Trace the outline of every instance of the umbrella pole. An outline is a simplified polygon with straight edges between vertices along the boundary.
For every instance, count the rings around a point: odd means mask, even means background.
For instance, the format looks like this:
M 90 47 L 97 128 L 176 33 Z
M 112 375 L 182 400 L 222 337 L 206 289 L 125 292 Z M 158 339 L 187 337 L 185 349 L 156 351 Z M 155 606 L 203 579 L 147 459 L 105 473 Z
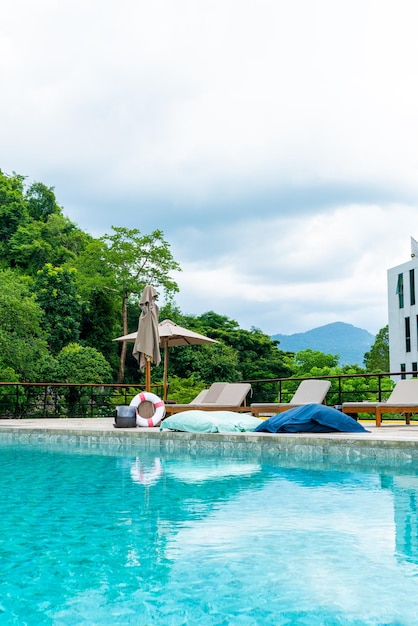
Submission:
M 146 356 L 145 369 L 145 388 L 146 392 L 150 392 L 151 386 L 151 363 L 150 359 Z
M 164 373 L 163 377 L 164 397 L 164 401 L 167 402 L 168 390 L 168 340 L 164 342 Z

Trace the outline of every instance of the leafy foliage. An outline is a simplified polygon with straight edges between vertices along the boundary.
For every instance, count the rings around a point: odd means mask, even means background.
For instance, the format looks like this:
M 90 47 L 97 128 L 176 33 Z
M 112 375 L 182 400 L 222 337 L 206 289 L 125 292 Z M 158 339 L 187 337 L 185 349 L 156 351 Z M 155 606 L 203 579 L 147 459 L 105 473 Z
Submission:
M 84 385 L 85 384 L 97 384 L 110 383 L 112 379 L 111 367 L 102 354 L 93 347 L 84 347 L 76 343 L 70 343 L 63 348 L 55 358 L 50 358 L 42 363 L 43 372 L 48 382 L 60 382 Z M 94 398 L 91 388 L 85 387 L 70 386 L 60 390 L 60 411 L 71 417 L 83 417 L 94 411 Z M 110 393 L 104 389 L 100 394 L 102 398 L 100 403 L 103 404 L 103 398 Z
M 168 243 L 164 239 L 162 231 L 157 230 L 149 235 L 142 235 L 138 229 L 130 229 L 112 226 L 113 234 L 103 236 L 100 240 L 107 245 L 102 249 L 102 260 L 105 266 L 110 270 L 109 274 L 112 278 L 112 286 L 123 294 L 135 294 L 140 295 L 146 285 L 162 286 L 166 295 L 171 295 L 179 291 L 176 283 L 170 276 L 170 272 L 174 270 L 180 270 L 180 266 L 174 260 Z
M 23 185 L 24 177 L 18 175 L 8 176 L 4 174 L 0 171 L 0 252 L 2 257 L 7 257 L 8 247 L 8 243 L 11 237 L 16 231 L 19 225 L 27 218 L 28 212 L 23 192 L 24 188 Z
M 57 366 L 55 377 L 55 382 L 81 383 L 94 383 L 98 384 L 105 383 L 110 383 L 112 380 L 112 372 L 109 364 L 100 352 L 94 348 L 90 347 L 84 347 L 75 343 L 70 343 L 63 348 L 59 353 L 56 360 Z
M 36 381 L 39 363 L 41 359 L 49 353 L 45 334 L 41 326 L 42 310 L 25 281 L 12 270 L 0 271 L 0 369 L 3 380 L 19 380 L 29 382 Z
M 111 365 L 113 370 L 117 372 L 118 366 L 118 343 L 113 341 L 119 330 L 117 303 L 112 293 L 102 289 L 93 289 L 89 298 L 83 301 L 80 332 L 80 344 L 93 347 L 100 351 Z
M 166 296 L 172 295 L 179 290 L 176 282 L 171 278 L 170 272 L 181 269 L 173 257 L 168 243 L 164 239 L 162 231 L 157 230 L 149 235 L 142 235 L 138 229 L 130 229 L 112 226 L 113 234 L 101 238 L 102 243 L 106 245 L 101 248 L 101 261 L 110 280 L 107 288 L 112 289 L 118 294 L 121 302 L 122 332 L 126 335 L 128 331 L 127 320 L 127 308 L 128 300 L 132 294 L 140 295 L 147 284 L 157 287 L 162 287 Z M 121 348 L 119 382 L 123 382 L 126 356 L 126 346 L 124 343 Z
M 83 249 L 87 243 L 88 237 L 84 235 L 66 218 L 59 214 L 54 213 L 48 217 L 45 222 L 31 219 L 20 225 L 10 239 L 9 246 L 9 256 L 11 264 L 21 268 L 33 275 L 47 263 L 54 265 L 61 265 L 74 261 L 78 250 Z
M 63 216 L 61 208 L 57 204 L 53 190 L 40 183 L 33 183 L 25 193 L 24 182 L 24 177 L 16 175 L 6 176 L 0 170 L 0 255 L 3 266 L 17 267 L 32 276 L 48 262 L 54 265 L 61 265 L 65 262 L 75 258 L 84 248 L 91 237 L 82 231 L 67 218 Z
M 302 377 L 306 378 L 317 377 L 322 377 L 330 379 L 332 383 L 331 388 L 327 395 L 327 404 L 337 404 L 340 398 L 340 392 L 344 400 L 351 400 L 360 401 L 365 400 L 374 401 L 378 399 L 377 394 L 378 385 L 377 378 L 364 377 L 365 370 L 356 365 L 345 365 L 341 367 L 338 366 L 338 356 L 329 354 L 325 354 L 311 349 L 307 349 L 288 356 L 288 363 L 292 370 L 292 375 L 296 377 Z M 382 381 L 382 389 L 392 389 L 392 383 L 389 379 Z M 287 390 L 294 392 L 300 381 L 295 381 L 292 386 L 286 386 Z M 350 377 L 341 379 L 340 387 L 337 388 L 338 380 L 336 377 L 345 375 Z
M 296 376 L 305 376 L 308 374 L 311 376 L 318 376 L 325 372 L 328 374 L 337 367 L 339 359 L 338 355 L 325 354 L 319 351 L 310 349 L 306 349 L 296 353 L 293 358 L 292 373 Z
M 38 300 L 44 312 L 42 324 L 48 334 L 48 341 L 51 351 L 55 354 L 68 343 L 78 340 L 81 320 L 81 302 L 76 290 L 74 275 L 75 270 L 73 271 L 47 263 L 42 270 L 38 271 L 34 285 Z
M 387 325 L 381 329 L 376 336 L 376 339 L 369 352 L 364 355 L 364 362 L 367 372 L 390 372 L 389 355 L 389 327 Z
M 197 396 L 199 392 L 206 388 L 205 383 L 198 379 L 193 375 L 188 378 L 182 378 L 174 375 L 170 377 L 169 387 L 170 393 L 170 398 L 181 404 L 185 404 L 189 403 Z
M 28 213 L 34 220 L 46 222 L 51 215 L 55 213 L 60 213 L 61 211 L 57 204 L 53 188 L 46 187 L 43 183 L 35 182 L 29 188 L 26 194 Z

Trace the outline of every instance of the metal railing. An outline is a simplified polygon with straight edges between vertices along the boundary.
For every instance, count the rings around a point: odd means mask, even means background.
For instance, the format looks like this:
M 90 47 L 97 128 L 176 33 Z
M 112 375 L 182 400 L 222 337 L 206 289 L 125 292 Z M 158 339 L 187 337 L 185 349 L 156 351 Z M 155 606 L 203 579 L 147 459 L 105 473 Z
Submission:
M 116 405 L 128 405 L 134 396 L 144 390 L 144 384 L 103 384 L 35 383 L 22 383 L 0 382 L 0 418 L 84 418 L 113 417 Z M 393 378 L 417 377 L 417 372 L 393 372 L 391 373 L 367 373 L 309 377 L 313 379 L 329 380 L 332 386 L 327 394 L 326 403 L 331 406 L 341 405 L 346 401 L 384 401 L 389 395 L 394 385 Z M 289 402 L 301 381 L 308 377 L 260 379 L 241 381 L 252 384 L 252 395 L 246 402 Z M 161 398 L 164 391 L 162 383 L 152 385 L 150 390 Z
M 88 384 L 48 383 L 10 383 L 0 382 L 0 418 L 81 418 L 113 417 L 116 405 L 128 405 L 134 396 L 144 390 L 145 385 L 123 384 L 104 384 L 100 385 Z M 160 396 L 163 392 L 163 385 L 151 385 L 152 392 Z
M 381 402 L 387 399 L 393 389 L 395 378 L 417 377 L 417 371 L 405 372 L 366 373 L 339 375 L 329 375 L 310 377 L 301 377 L 245 380 L 252 385 L 252 402 L 289 402 L 294 394 L 301 381 L 306 379 L 327 380 L 331 381 L 331 387 L 327 394 L 326 403 L 331 406 L 340 405 L 347 401 L 360 402 L 360 401 Z

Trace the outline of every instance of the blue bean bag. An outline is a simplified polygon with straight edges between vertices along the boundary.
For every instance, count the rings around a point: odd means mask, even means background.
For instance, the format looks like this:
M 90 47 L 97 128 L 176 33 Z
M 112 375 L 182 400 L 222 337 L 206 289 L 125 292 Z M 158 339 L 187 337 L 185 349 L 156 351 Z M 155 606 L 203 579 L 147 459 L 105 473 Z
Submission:
M 255 429 L 255 432 L 270 432 L 274 433 L 281 432 L 293 433 L 302 432 L 322 433 L 327 432 L 369 432 L 359 423 L 352 418 L 333 408 L 320 404 L 309 404 L 287 410 L 275 415 L 264 421 Z

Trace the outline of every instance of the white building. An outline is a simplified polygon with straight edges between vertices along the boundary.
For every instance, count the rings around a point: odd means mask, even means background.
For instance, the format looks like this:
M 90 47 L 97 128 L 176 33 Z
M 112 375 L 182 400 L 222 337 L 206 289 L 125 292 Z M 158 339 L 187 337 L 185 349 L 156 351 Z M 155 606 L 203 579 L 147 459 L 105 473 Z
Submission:
M 390 372 L 418 372 L 418 295 L 416 287 L 418 276 L 418 243 L 411 237 L 411 260 L 388 270 L 388 311 Z

